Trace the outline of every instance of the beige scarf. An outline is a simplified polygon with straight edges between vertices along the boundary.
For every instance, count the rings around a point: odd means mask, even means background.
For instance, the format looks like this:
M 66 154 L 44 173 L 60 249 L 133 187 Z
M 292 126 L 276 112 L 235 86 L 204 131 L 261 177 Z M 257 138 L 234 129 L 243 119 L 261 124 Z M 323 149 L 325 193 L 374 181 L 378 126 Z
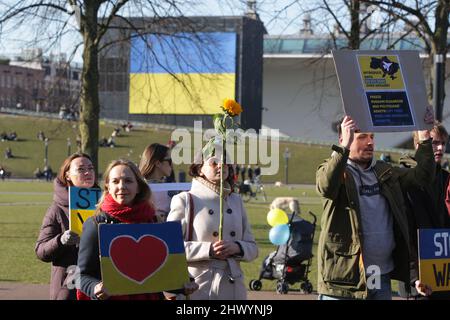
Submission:
M 220 184 L 215 184 L 206 179 L 202 177 L 199 176 L 195 178 L 196 180 L 204 185 L 216 193 L 220 196 Z M 231 192 L 231 188 L 228 182 L 226 181 L 224 181 L 223 190 L 223 196 L 224 198 L 228 196 Z

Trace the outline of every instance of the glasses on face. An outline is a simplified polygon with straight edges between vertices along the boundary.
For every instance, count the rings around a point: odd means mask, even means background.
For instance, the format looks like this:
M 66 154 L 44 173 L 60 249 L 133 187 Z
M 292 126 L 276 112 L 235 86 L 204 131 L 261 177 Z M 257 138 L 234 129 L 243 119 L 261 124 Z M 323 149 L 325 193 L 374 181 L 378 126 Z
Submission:
M 94 171 L 94 167 L 78 167 L 80 168 L 76 168 L 72 171 L 75 173 L 79 175 L 85 174 L 86 173 L 90 173 Z
M 207 164 L 212 167 L 215 167 L 221 163 L 219 159 L 215 158 L 210 158 L 206 161 L 206 165 Z
M 166 158 L 161 161 L 162 162 L 166 161 L 170 164 L 168 165 L 172 165 L 172 159 L 170 158 Z

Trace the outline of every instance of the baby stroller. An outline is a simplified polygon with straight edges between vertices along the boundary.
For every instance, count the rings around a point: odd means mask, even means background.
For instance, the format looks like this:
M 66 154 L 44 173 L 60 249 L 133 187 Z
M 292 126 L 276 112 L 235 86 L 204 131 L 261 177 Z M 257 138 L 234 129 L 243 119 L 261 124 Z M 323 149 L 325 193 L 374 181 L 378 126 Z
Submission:
M 317 217 L 311 211 L 307 212 L 313 217 L 313 222 L 311 223 L 296 216 L 295 210 L 290 217 L 289 221 L 290 231 L 290 237 L 286 244 L 277 247 L 277 250 L 269 254 L 263 261 L 260 274 L 259 279 L 251 280 L 249 284 L 250 290 L 260 291 L 262 287 L 261 279 L 273 280 L 277 280 L 276 292 L 280 294 L 286 294 L 289 290 L 289 286 L 300 282 L 300 291 L 304 293 L 311 293 L 313 289 L 312 283 L 308 280 L 308 276 L 312 262 L 312 249 Z

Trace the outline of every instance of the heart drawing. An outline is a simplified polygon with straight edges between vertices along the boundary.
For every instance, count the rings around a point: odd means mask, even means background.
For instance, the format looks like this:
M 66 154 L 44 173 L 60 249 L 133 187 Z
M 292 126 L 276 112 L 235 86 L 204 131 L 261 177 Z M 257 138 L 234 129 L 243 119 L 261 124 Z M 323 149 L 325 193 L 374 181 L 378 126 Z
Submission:
M 114 238 L 111 242 L 109 250 L 111 261 L 118 272 L 127 278 L 139 284 L 142 284 L 150 277 L 163 267 L 168 257 L 168 245 L 161 239 L 151 235 L 144 235 L 137 240 L 130 236 L 124 235 Z

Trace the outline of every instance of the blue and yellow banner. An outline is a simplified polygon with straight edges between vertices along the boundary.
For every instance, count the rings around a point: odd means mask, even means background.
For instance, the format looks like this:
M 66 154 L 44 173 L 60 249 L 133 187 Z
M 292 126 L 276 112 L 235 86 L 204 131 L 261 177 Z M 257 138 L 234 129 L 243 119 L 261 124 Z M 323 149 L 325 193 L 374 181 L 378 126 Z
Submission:
M 419 253 L 419 278 L 423 284 L 424 283 L 430 286 L 435 291 L 450 291 L 450 229 L 418 229 Z
M 181 224 L 177 222 L 165 222 L 167 223 L 144 224 L 99 224 L 99 231 L 102 280 L 109 293 L 113 295 L 121 295 L 158 292 L 183 288 L 184 284 L 189 281 Z
M 221 105 L 224 97 L 235 97 L 236 77 L 236 48 L 237 38 L 236 33 L 218 32 L 210 33 L 179 33 L 172 35 L 151 35 L 134 37 L 131 42 L 130 58 L 129 95 L 129 113 L 134 114 L 213 114 L 217 112 L 217 107 Z
M 101 196 L 102 191 L 98 188 L 89 188 L 69 187 L 69 229 L 74 232 L 80 235 L 82 234 L 82 228 L 83 224 L 90 216 L 94 215 L 97 204 Z

